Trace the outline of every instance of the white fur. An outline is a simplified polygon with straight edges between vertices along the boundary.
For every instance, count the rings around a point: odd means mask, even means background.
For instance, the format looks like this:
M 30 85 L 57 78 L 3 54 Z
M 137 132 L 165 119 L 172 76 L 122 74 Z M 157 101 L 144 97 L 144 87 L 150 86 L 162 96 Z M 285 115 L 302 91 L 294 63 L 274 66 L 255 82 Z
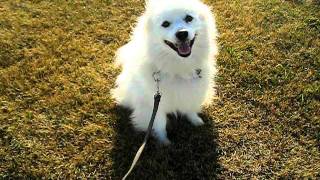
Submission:
M 119 49 L 117 53 L 117 63 L 122 66 L 122 72 L 118 77 L 116 83 L 117 87 L 112 92 L 113 96 L 119 104 L 133 109 L 132 120 L 134 127 L 138 130 L 146 131 L 151 117 L 154 99 L 153 97 L 156 91 L 156 84 L 152 76 L 153 72 L 160 71 L 160 90 L 162 97 L 153 128 L 154 135 L 163 143 L 167 144 L 171 142 L 167 139 L 166 128 L 166 113 L 179 112 L 186 114 L 191 123 L 195 125 L 202 125 L 204 121 L 196 114 L 201 111 L 201 106 L 206 103 L 210 103 L 211 99 L 214 94 L 214 84 L 213 80 L 216 71 L 215 66 L 215 57 L 217 53 L 217 46 L 216 42 L 217 32 L 214 18 L 209 7 L 198 0 L 149 0 L 146 6 L 146 12 L 140 17 L 131 37 L 131 41 Z M 175 33 L 180 29 L 186 29 L 189 33 L 190 40 L 197 34 L 191 55 L 186 58 L 180 56 L 163 41 L 168 39 L 172 42 L 176 42 Z M 195 18 L 191 23 L 185 23 L 183 19 L 187 13 L 191 15 Z M 169 28 L 164 28 L 160 25 L 166 20 L 172 23 Z M 195 69 L 202 69 L 201 74 L 202 78 L 198 78 L 195 74 Z

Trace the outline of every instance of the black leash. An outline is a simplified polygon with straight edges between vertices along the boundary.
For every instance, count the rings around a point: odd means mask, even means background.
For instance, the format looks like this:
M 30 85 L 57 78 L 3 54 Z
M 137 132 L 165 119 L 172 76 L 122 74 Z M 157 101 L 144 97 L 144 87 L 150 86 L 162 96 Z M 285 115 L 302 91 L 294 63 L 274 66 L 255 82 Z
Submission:
M 126 174 L 122 179 L 123 180 L 124 180 L 128 177 L 135 166 L 141 155 L 143 151 L 151 133 L 152 129 L 156 114 L 158 110 L 159 105 L 161 97 L 161 95 L 158 90 L 157 92 L 154 96 L 154 102 L 153 111 L 150 122 L 149 123 L 147 131 L 143 142 L 136 154 L 134 159 L 129 170 Z

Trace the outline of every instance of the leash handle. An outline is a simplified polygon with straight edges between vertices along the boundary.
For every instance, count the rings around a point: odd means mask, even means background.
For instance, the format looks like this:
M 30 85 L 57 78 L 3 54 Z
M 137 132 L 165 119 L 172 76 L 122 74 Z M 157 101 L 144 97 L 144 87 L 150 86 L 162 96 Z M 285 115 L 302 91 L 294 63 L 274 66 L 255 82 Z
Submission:
M 126 180 L 126 179 L 130 174 L 138 161 L 143 151 L 151 133 L 155 118 L 156 114 L 158 110 L 159 104 L 161 99 L 161 95 L 158 90 L 158 92 L 154 95 L 154 103 L 153 110 L 150 122 L 149 123 L 148 127 L 144 140 L 142 144 L 138 150 L 135 156 L 130 168 L 126 174 L 122 179 L 122 180 Z

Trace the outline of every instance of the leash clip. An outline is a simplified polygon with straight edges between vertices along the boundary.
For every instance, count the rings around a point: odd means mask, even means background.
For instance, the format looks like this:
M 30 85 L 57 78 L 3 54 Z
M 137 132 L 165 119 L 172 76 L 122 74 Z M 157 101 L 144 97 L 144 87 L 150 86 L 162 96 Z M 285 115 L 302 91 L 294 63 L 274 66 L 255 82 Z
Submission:
M 160 71 L 155 72 L 153 74 L 153 78 L 156 83 L 157 89 L 157 93 L 155 93 L 160 95 L 161 94 L 160 91 L 159 85 L 160 81 Z

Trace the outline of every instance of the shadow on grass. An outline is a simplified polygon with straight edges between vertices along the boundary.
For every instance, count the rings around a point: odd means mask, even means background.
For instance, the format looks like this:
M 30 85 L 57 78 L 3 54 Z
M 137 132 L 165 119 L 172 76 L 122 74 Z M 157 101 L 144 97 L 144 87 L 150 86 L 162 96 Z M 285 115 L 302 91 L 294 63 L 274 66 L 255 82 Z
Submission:
M 163 147 L 159 145 L 155 139 L 151 138 L 148 142 L 146 147 L 137 165 L 128 179 L 214 179 L 220 168 L 217 159 L 218 154 L 216 141 L 217 137 L 217 132 L 211 119 L 205 115 L 201 115 L 205 122 L 205 125 L 201 127 L 193 127 L 185 118 L 180 116 L 177 118 L 169 115 L 168 136 L 172 143 L 169 147 Z M 131 112 L 127 109 L 120 107 L 116 107 L 113 111 L 117 117 L 116 128 L 117 136 L 115 139 L 113 149 L 111 156 L 113 160 L 113 168 L 112 177 L 120 180 L 129 168 L 136 152 L 143 141 L 144 133 L 136 133 L 132 127 L 128 118 Z

